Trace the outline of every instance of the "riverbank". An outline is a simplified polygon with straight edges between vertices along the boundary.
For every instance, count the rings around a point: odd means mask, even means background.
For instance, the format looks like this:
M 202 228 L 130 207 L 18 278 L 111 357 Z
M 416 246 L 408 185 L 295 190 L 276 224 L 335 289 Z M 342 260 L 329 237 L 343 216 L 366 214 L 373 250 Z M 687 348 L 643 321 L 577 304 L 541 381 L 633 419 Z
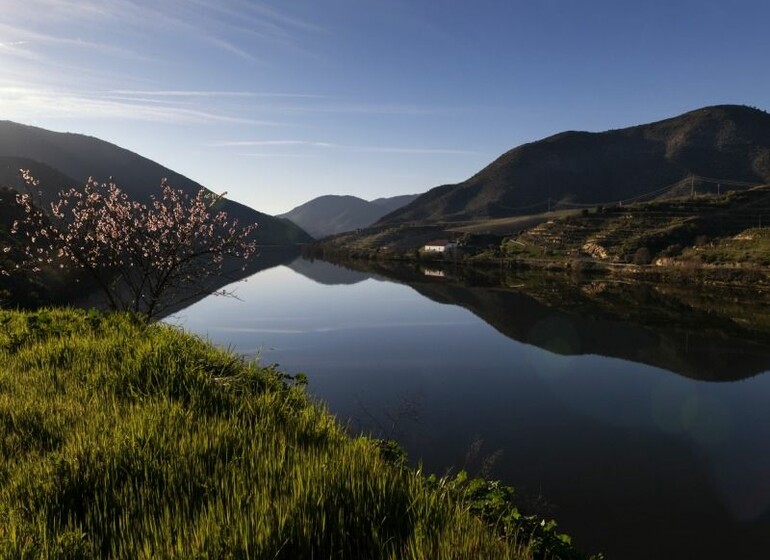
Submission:
M 245 361 L 167 325 L 144 326 L 128 316 L 57 310 L 30 313 L 0 312 L 0 449 L 0 556 L 7 558 L 227 558 L 539 558 L 544 557 L 583 558 L 548 521 L 522 515 L 512 503 L 512 491 L 496 483 L 469 480 L 465 475 L 439 479 L 408 467 L 397 447 L 364 437 L 353 437 L 320 405 L 305 395 L 302 381 Z
M 424 264 L 484 268 L 561 270 L 586 274 L 634 277 L 650 280 L 680 283 L 770 287 L 770 228 L 762 225 L 762 215 L 770 211 L 770 187 L 764 186 L 720 195 L 704 195 L 582 210 L 558 210 L 542 214 L 462 223 L 412 223 L 380 224 L 364 230 L 328 237 L 305 247 L 305 254 L 333 261 L 351 259 L 362 260 L 419 262 Z
M 497 271 L 502 273 L 535 272 L 561 273 L 591 279 L 609 279 L 666 283 L 671 283 L 682 286 L 703 286 L 749 288 L 760 291 L 770 291 L 770 267 L 752 262 L 706 263 L 699 261 L 668 260 L 646 264 L 610 262 L 587 258 L 557 256 L 541 257 L 506 256 L 492 250 L 469 256 L 459 253 L 455 255 L 442 255 L 411 252 L 354 253 L 325 250 L 321 247 L 310 247 L 303 252 L 306 258 L 317 258 L 351 268 L 380 269 L 414 267 L 447 271 L 450 275 L 475 277 Z

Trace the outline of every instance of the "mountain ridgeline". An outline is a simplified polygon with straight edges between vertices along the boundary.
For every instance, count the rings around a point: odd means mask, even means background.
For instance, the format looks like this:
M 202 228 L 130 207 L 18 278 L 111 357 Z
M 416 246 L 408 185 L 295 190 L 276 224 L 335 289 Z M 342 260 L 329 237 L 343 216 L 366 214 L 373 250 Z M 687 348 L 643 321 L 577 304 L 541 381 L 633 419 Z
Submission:
M 770 113 L 744 106 L 722 105 L 699 109 L 676 117 L 648 124 L 598 133 L 569 131 L 517 147 L 504 154 L 478 173 L 462 183 L 436 187 L 405 206 L 385 216 L 379 223 L 471 221 L 534 214 L 548 210 L 563 202 L 601 205 L 637 197 L 676 183 L 694 175 L 755 184 L 770 183 Z
M 413 201 L 419 195 L 404 195 L 367 201 L 354 196 L 336 195 L 326 195 L 311 200 L 278 217 L 290 220 L 318 239 L 331 235 L 367 227 L 373 224 L 385 215 Z
M 201 188 L 200 184 L 147 158 L 99 139 L 79 134 L 60 133 L 7 121 L 0 121 L 0 185 L 18 189 L 20 185 L 17 176 L 19 168 L 30 168 L 35 176 L 39 179 L 43 201 L 50 201 L 59 190 L 84 184 L 91 175 L 99 181 L 106 181 L 111 177 L 131 197 L 145 201 L 153 194 L 158 192 L 161 179 L 166 177 L 170 185 L 180 188 L 188 193 L 195 193 Z M 242 224 L 258 223 L 256 238 L 260 245 L 287 245 L 311 241 L 308 234 L 290 221 L 264 214 L 232 200 L 226 200 L 223 209 Z

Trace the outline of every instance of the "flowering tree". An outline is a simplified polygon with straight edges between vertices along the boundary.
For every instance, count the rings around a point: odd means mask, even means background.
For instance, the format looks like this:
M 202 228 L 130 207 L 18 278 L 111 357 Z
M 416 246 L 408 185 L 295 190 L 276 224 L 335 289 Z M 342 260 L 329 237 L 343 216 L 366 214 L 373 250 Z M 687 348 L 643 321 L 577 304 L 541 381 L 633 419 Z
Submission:
M 240 227 L 236 220 L 229 220 L 225 212 L 216 210 L 224 195 L 215 195 L 203 189 L 193 196 L 170 186 L 163 179 L 159 196 L 153 196 L 148 204 L 132 200 L 113 182 L 101 184 L 90 178 L 84 188 L 61 191 L 46 213 L 35 198 L 37 183 L 27 170 L 20 170 L 27 190 L 15 199 L 24 211 L 24 218 L 14 223 L 11 232 L 22 237 L 23 265 L 38 271 L 44 266 L 69 267 L 84 270 L 101 289 L 112 309 L 139 312 L 152 319 L 170 307 L 210 292 L 206 281 L 222 273 L 225 263 L 231 258 L 246 260 L 256 252 L 256 244 L 252 235 L 257 224 Z

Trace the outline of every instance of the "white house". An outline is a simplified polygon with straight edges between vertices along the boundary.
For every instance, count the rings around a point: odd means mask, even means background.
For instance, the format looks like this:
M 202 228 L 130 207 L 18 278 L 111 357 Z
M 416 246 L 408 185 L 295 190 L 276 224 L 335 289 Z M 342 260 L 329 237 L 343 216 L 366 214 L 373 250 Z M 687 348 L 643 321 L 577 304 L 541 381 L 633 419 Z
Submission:
M 435 240 L 437 241 L 432 241 L 423 246 L 423 250 L 426 252 L 430 252 L 443 253 L 448 251 L 452 251 L 457 248 L 457 243 L 453 241 L 449 240 Z
M 424 276 L 439 278 L 445 278 L 446 276 L 444 272 L 444 271 L 437 269 L 432 269 L 427 268 L 423 269 L 423 271 Z

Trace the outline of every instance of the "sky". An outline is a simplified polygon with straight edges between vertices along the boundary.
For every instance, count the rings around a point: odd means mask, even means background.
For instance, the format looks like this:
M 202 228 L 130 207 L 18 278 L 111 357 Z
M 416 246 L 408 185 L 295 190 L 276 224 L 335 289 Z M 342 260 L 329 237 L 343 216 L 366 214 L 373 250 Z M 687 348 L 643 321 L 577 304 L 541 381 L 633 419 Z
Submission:
M 658 120 L 711 104 L 746 104 L 770 111 L 770 3 L 765 0 L 265 0 L 0 0 L 0 118 L 56 130 L 92 135 L 138 153 L 265 213 L 278 214 L 324 194 L 351 194 L 365 199 L 424 192 L 435 186 L 466 180 L 509 149 L 566 130 L 600 131 Z

